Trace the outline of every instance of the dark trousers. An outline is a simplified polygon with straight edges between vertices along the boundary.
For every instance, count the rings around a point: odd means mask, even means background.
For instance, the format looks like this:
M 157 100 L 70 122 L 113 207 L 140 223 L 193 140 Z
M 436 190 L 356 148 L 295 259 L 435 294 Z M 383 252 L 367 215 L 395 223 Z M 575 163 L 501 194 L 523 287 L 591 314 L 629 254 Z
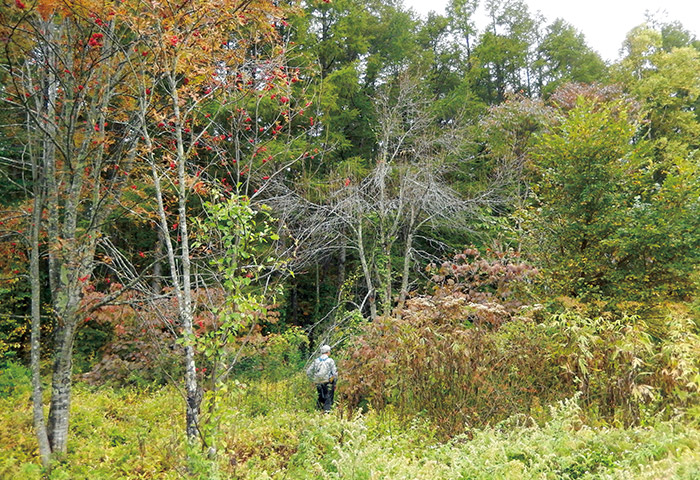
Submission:
M 317 408 L 326 412 L 330 411 L 333 403 L 335 386 L 335 382 L 325 382 L 327 383 L 316 384 L 318 395 L 317 404 Z

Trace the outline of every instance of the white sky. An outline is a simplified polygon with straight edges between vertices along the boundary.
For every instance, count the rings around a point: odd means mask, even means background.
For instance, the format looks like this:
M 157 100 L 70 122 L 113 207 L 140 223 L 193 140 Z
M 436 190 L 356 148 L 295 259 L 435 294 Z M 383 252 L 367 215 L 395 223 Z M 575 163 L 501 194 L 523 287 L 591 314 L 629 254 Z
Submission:
M 612 61 L 617 59 L 619 50 L 626 35 L 632 28 L 644 22 L 646 10 L 656 14 L 656 18 L 670 21 L 680 21 L 686 29 L 700 37 L 700 0 L 524 0 L 530 8 L 531 14 L 540 10 L 548 25 L 557 18 L 562 18 L 585 35 L 587 44 L 599 53 L 605 60 Z M 425 15 L 431 10 L 443 15 L 449 0 L 404 0 L 404 5 L 415 10 L 419 14 Z M 486 20 L 477 20 L 477 27 L 482 30 L 485 25 Z

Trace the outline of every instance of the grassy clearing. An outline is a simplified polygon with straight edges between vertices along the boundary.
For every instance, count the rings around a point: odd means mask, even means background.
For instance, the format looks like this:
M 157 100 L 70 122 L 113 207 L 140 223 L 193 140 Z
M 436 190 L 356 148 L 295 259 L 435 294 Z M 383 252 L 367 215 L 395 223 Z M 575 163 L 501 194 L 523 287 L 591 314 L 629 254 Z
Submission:
M 539 426 L 526 417 L 517 417 L 492 427 L 473 431 L 446 442 L 438 440 L 432 427 L 418 417 L 409 423 L 399 422 L 389 409 L 348 418 L 339 411 L 325 417 L 311 410 L 314 394 L 302 377 L 296 377 L 279 382 L 259 382 L 248 385 L 238 384 L 225 402 L 215 460 L 190 450 L 183 439 L 183 401 L 175 388 L 141 391 L 77 386 L 74 396 L 69 453 L 51 472 L 44 472 L 38 462 L 31 424 L 31 409 L 26 390 L 20 389 L 0 399 L 0 479 L 169 479 L 190 478 L 213 479 L 495 479 L 700 479 L 700 427 L 687 417 L 636 428 L 593 428 L 585 425 L 576 400 L 570 400 L 551 408 L 548 421 Z

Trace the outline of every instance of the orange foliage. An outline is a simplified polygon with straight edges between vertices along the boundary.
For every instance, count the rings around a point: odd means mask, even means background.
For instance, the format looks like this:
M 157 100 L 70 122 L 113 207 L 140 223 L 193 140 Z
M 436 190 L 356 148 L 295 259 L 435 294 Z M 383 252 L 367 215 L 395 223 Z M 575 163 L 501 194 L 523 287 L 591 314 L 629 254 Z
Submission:
M 31 211 L 31 201 L 26 201 L 16 205 L 11 208 L 5 208 L 0 219 L 0 287 L 4 281 L 15 281 L 20 274 L 26 273 L 26 265 L 28 261 L 26 246 L 27 247 L 25 234 L 27 227 L 27 216 Z
M 61 2 L 57 0 L 39 0 L 37 3 L 37 10 L 42 18 L 46 20 L 55 12 Z

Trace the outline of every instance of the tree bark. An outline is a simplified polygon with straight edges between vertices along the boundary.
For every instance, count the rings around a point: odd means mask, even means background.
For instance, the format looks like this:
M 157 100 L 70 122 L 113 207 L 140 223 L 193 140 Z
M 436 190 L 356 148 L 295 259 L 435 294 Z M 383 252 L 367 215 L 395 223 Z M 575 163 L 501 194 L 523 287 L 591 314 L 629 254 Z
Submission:
M 160 259 L 163 253 L 163 246 L 165 241 L 163 230 L 156 225 L 155 229 L 157 233 L 157 238 L 154 256 L 156 260 L 153 266 L 153 278 L 151 284 L 151 288 L 154 294 L 159 295 L 162 289 L 162 263 Z
M 340 249 L 340 252 L 338 262 L 337 282 L 338 286 L 338 302 L 342 301 L 341 295 L 343 294 L 344 288 L 345 279 L 346 271 L 345 273 L 346 264 L 347 250 L 345 245 L 343 244 Z
M 48 436 L 53 456 L 62 456 L 66 454 L 67 450 L 72 384 L 72 359 L 74 342 L 77 325 L 81 316 L 79 310 L 81 297 L 80 285 L 75 285 L 75 281 L 71 282 L 71 278 L 89 274 L 84 272 L 76 265 L 68 265 L 65 261 L 60 274 L 62 284 L 59 291 L 53 294 L 54 299 L 53 304 L 57 321 L 55 336 L 55 349 L 52 382 L 52 391 L 48 421 Z M 74 252 L 74 258 L 80 255 L 74 248 L 67 248 L 68 254 Z M 83 254 L 93 259 L 94 250 L 89 250 Z M 77 265 L 83 265 L 82 261 Z
M 199 410 L 201 399 L 196 373 L 195 356 L 195 349 L 192 341 L 194 337 L 193 324 L 193 308 L 191 278 L 191 267 L 189 243 L 187 207 L 186 158 L 183 135 L 183 119 L 180 109 L 180 103 L 175 76 L 176 68 L 178 61 L 177 56 L 173 61 L 171 72 L 168 76 L 169 85 L 175 123 L 178 183 L 177 188 L 179 225 L 178 229 L 180 240 L 178 257 L 181 267 L 181 290 L 178 296 L 180 318 L 185 339 L 185 379 L 186 401 L 186 431 L 189 442 L 195 441 L 199 434 Z M 171 275 L 175 276 L 179 274 L 174 268 Z M 169 247 L 169 254 L 174 255 L 173 249 Z M 172 269 L 175 265 L 174 257 L 171 261 Z M 162 213 L 164 219 L 164 209 Z
M 375 289 L 372 280 L 372 275 L 366 255 L 364 247 L 362 222 L 361 218 L 356 232 L 357 238 L 358 252 L 368 292 L 368 299 L 370 310 L 370 318 L 373 320 L 377 318 L 377 311 Z
M 31 294 L 31 319 L 30 362 L 32 390 L 33 418 L 33 423 L 38 443 L 40 457 L 43 466 L 48 468 L 51 458 L 51 448 L 48 436 L 43 410 L 43 396 L 40 367 L 41 325 L 41 291 L 40 268 L 40 250 L 39 233 L 41 229 L 41 219 L 43 208 L 43 193 L 41 187 L 39 168 L 34 164 L 33 168 L 34 196 L 30 234 L 30 272 Z
M 52 391 L 48 422 L 48 436 L 54 456 L 61 456 L 66 454 L 67 448 L 72 383 L 71 379 L 72 369 L 72 352 L 74 327 L 69 324 L 64 324 L 57 333 L 57 340 L 52 382 Z
M 397 305 L 397 309 L 402 309 L 405 303 L 408 293 L 409 276 L 410 272 L 412 243 L 413 241 L 413 234 L 410 230 L 406 239 L 404 254 L 401 288 Z

